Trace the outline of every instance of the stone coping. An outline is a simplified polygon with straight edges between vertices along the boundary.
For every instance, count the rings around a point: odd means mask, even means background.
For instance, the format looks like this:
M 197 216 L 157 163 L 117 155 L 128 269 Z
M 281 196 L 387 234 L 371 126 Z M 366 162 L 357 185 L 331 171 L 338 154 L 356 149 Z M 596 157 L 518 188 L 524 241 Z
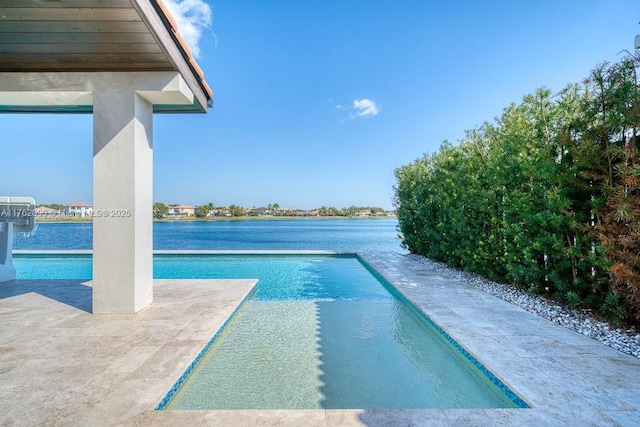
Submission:
M 598 342 L 546 320 L 400 254 L 371 252 L 359 255 L 393 286 L 500 379 L 530 404 L 531 409 L 519 409 L 323 410 L 153 411 L 155 406 L 219 327 L 253 287 L 255 280 L 154 280 L 155 304 L 135 315 L 90 315 L 91 282 L 77 280 L 17 280 L 0 285 L 0 424 L 31 425 L 245 425 L 272 424 L 314 426 L 343 425 L 559 425 L 640 426 L 640 361 Z M 266 251 L 291 254 L 297 251 Z M 241 254 L 247 251 L 223 252 Z

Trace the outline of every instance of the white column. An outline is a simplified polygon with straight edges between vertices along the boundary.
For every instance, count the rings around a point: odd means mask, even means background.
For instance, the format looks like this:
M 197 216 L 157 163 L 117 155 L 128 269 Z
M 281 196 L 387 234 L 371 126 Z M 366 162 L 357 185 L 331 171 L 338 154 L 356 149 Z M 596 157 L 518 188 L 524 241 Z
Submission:
M 58 72 L 0 73 L 0 106 L 16 107 L 21 110 L 28 107 L 37 112 L 58 107 L 74 107 L 81 111 L 94 110 L 94 227 L 93 313 L 135 313 L 153 302 L 152 272 L 152 105 L 161 105 L 166 112 L 199 111 L 204 106 L 178 71 L 142 72 Z
M 94 219 L 93 224 L 93 314 L 118 313 L 134 313 L 153 303 L 153 297 L 152 174 L 153 157 L 152 144 L 152 130 L 153 108 L 151 103 L 131 89 L 110 88 L 110 90 L 95 91 L 93 97 L 94 142 L 93 159 L 94 172 L 93 185 Z

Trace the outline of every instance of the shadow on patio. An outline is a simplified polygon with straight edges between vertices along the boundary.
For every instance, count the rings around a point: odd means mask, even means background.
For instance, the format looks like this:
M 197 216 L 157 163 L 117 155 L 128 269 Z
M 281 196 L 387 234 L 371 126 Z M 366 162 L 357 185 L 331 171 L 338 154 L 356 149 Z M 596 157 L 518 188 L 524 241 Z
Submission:
M 35 293 L 91 314 L 92 310 L 92 287 L 88 285 L 89 281 L 83 279 L 73 280 L 66 279 L 62 280 L 53 280 L 34 279 L 30 280 L 13 280 L 0 284 L 0 299 L 10 298 L 31 293 Z

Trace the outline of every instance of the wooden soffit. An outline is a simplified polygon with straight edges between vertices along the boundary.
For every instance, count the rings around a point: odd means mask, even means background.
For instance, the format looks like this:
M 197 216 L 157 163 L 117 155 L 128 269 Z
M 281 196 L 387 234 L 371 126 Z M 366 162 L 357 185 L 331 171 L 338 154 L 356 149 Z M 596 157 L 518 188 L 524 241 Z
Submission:
M 0 80 L 3 73 L 56 72 L 98 72 L 179 71 L 195 96 L 194 105 L 155 105 L 154 110 L 171 112 L 192 111 L 203 112 L 211 105 L 213 95 L 200 68 L 179 33 L 174 19 L 160 0 L 0 0 Z

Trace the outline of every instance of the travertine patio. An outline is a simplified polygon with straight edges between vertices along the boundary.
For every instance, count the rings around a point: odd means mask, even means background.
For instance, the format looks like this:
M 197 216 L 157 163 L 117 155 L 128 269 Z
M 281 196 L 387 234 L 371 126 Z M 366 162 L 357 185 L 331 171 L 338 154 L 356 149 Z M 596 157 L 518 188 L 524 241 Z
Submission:
M 128 315 L 91 315 L 91 283 L 74 280 L 21 280 L 0 284 L 0 425 L 235 425 L 277 424 L 310 426 L 346 425 L 640 425 L 640 361 L 541 318 L 398 254 L 364 254 L 364 258 L 479 360 L 530 404 L 531 409 L 317 410 L 187 411 L 154 411 L 155 406 L 228 316 L 255 285 L 255 280 L 154 280 L 155 303 L 141 313 Z

